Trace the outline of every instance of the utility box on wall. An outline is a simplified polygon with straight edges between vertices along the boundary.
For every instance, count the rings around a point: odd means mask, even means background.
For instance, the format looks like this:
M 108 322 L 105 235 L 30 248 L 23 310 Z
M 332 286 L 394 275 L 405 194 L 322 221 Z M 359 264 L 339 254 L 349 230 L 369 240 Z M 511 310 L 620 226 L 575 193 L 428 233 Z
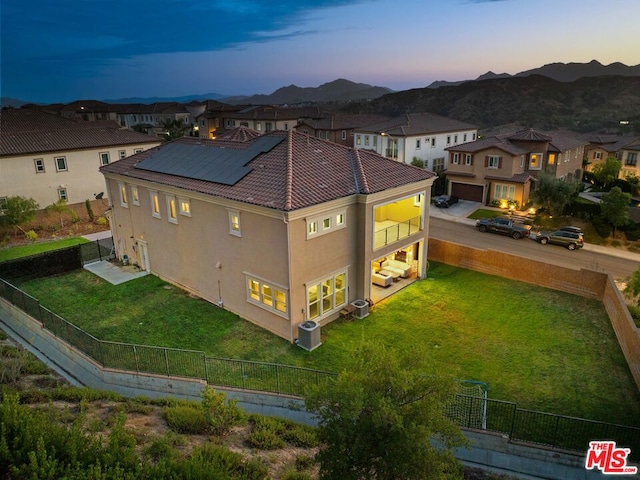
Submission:
M 358 319 L 365 318 L 369 313 L 369 304 L 366 300 L 359 299 L 352 302 L 351 304 L 355 309 L 353 313 L 353 316 Z
M 306 350 L 311 351 L 321 345 L 321 329 L 319 324 L 314 321 L 306 321 L 298 324 L 298 334 L 297 345 Z

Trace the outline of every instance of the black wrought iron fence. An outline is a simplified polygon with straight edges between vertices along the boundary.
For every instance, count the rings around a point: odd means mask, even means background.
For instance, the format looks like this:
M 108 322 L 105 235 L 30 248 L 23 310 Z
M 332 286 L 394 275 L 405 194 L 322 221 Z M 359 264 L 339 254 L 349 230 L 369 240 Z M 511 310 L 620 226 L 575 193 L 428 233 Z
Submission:
M 42 323 L 44 327 L 104 367 L 146 373 L 202 379 L 212 385 L 302 397 L 307 386 L 322 384 L 335 377 L 336 373 L 299 367 L 260 362 L 209 357 L 204 352 L 188 350 L 130 344 L 99 340 L 39 304 L 37 300 L 6 281 L 0 278 L 0 296 Z M 460 427 L 479 428 L 506 434 L 512 439 L 559 449 L 587 452 L 589 440 L 615 440 L 619 445 L 630 448 L 632 460 L 640 460 L 640 428 L 528 410 L 518 408 L 515 403 L 490 399 L 479 396 L 459 394 L 456 400 L 456 415 L 451 417 Z

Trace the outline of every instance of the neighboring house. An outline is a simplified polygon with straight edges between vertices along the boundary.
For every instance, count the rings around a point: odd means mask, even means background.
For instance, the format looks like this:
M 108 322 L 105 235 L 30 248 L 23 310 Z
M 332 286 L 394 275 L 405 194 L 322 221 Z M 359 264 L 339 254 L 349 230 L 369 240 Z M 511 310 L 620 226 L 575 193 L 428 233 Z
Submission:
M 81 100 L 66 104 L 55 104 L 42 106 L 30 104 L 21 108 L 36 108 L 49 113 L 53 113 L 65 118 L 74 120 L 91 121 L 117 120 L 117 110 L 114 105 L 99 101 L 93 100 Z
M 220 127 L 223 131 L 243 126 L 265 134 L 273 131 L 282 130 L 286 131 L 294 129 L 298 123 L 305 119 L 319 119 L 329 115 L 318 107 L 282 107 L 266 105 L 259 106 L 249 106 L 234 112 L 231 111 L 223 117 L 223 121 Z
M 119 259 L 126 255 L 135 264 L 292 342 L 298 335 L 297 325 L 310 319 L 323 325 L 339 317 L 356 299 L 361 307 L 364 299 L 379 300 L 426 274 L 430 192 L 435 176 L 432 172 L 392 161 L 371 152 L 344 147 L 291 130 L 281 130 L 244 141 L 199 139 L 186 137 L 101 168 L 112 203 L 110 222 Z
M 389 118 L 383 115 L 373 114 L 358 114 L 354 115 L 332 115 L 319 119 L 305 119 L 299 122 L 295 129 L 300 132 L 322 139 L 326 139 L 335 143 L 351 147 L 354 147 L 354 130 L 364 126 L 389 120 Z
M 139 127 L 143 128 L 151 134 L 162 135 L 166 132 L 162 127 L 163 122 L 176 120 L 181 121 L 186 125 L 192 125 L 193 121 L 191 113 L 188 107 L 184 104 L 176 102 L 160 102 L 149 104 L 127 104 L 113 105 L 118 113 L 118 121 L 122 127 L 131 129 L 135 127 Z
M 454 147 L 447 148 L 449 159 L 449 168 L 445 171 L 448 184 L 448 193 L 463 199 L 486 203 L 505 203 L 511 201 L 517 202 L 519 206 L 525 205 L 529 200 L 532 183 L 541 171 L 551 172 L 558 178 L 570 180 L 582 180 L 582 160 L 587 142 L 566 133 L 544 132 L 532 129 L 526 129 L 515 133 L 492 136 Z
M 208 109 L 204 112 L 196 116 L 196 124 L 198 128 L 198 135 L 204 138 L 215 139 L 220 132 L 225 131 L 225 118 L 233 116 L 232 114 L 248 107 L 245 105 L 230 105 L 221 103 L 221 104 Z
M 69 204 L 84 202 L 87 198 L 93 200 L 95 195 L 105 191 L 104 177 L 99 173 L 99 167 L 119 159 L 144 151 L 161 143 L 158 138 L 120 128 L 115 121 L 80 121 L 68 119 L 36 109 L 2 109 L 0 116 L 0 199 L 18 195 L 35 199 L 42 208 L 64 198 Z
M 586 163 L 585 170 L 592 171 L 595 165 L 606 160 L 608 158 L 614 158 L 621 161 L 621 169 L 619 173 L 619 178 L 624 179 L 628 177 L 640 177 L 640 167 L 638 163 L 638 155 L 640 152 L 640 137 L 602 136 L 593 136 L 588 139 L 589 144 L 585 148 L 585 157 Z
M 477 126 L 431 113 L 416 113 L 399 116 L 386 121 L 365 126 L 354 130 L 354 148 L 371 150 L 400 162 L 409 164 L 416 158 L 424 161 L 424 168 L 436 172 L 440 172 L 447 168 L 447 156 L 445 148 L 476 140 L 477 136 Z

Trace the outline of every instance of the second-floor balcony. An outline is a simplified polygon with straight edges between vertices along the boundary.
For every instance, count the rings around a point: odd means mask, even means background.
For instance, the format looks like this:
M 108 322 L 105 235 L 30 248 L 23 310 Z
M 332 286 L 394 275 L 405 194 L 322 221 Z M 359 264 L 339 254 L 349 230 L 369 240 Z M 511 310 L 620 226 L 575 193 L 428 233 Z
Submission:
M 391 220 L 377 221 L 375 223 L 374 240 L 374 249 L 380 248 L 389 244 L 394 243 L 402 239 L 410 236 L 422 230 L 422 224 L 421 217 L 418 216 L 405 221 L 395 221 Z

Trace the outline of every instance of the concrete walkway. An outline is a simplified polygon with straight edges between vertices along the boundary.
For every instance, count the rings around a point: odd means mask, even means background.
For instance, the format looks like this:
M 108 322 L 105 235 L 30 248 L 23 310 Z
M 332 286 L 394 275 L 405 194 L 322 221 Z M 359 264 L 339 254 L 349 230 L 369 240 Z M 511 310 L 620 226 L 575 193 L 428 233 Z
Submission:
M 82 236 L 82 238 L 92 241 L 100 240 L 102 239 L 109 238 L 113 235 L 112 234 L 110 230 L 106 230 L 104 231 L 98 232 L 85 235 Z
M 121 266 L 105 260 L 84 265 L 84 269 L 102 278 L 112 284 L 117 285 L 135 279 L 149 275 L 149 272 L 140 269 L 133 265 Z

